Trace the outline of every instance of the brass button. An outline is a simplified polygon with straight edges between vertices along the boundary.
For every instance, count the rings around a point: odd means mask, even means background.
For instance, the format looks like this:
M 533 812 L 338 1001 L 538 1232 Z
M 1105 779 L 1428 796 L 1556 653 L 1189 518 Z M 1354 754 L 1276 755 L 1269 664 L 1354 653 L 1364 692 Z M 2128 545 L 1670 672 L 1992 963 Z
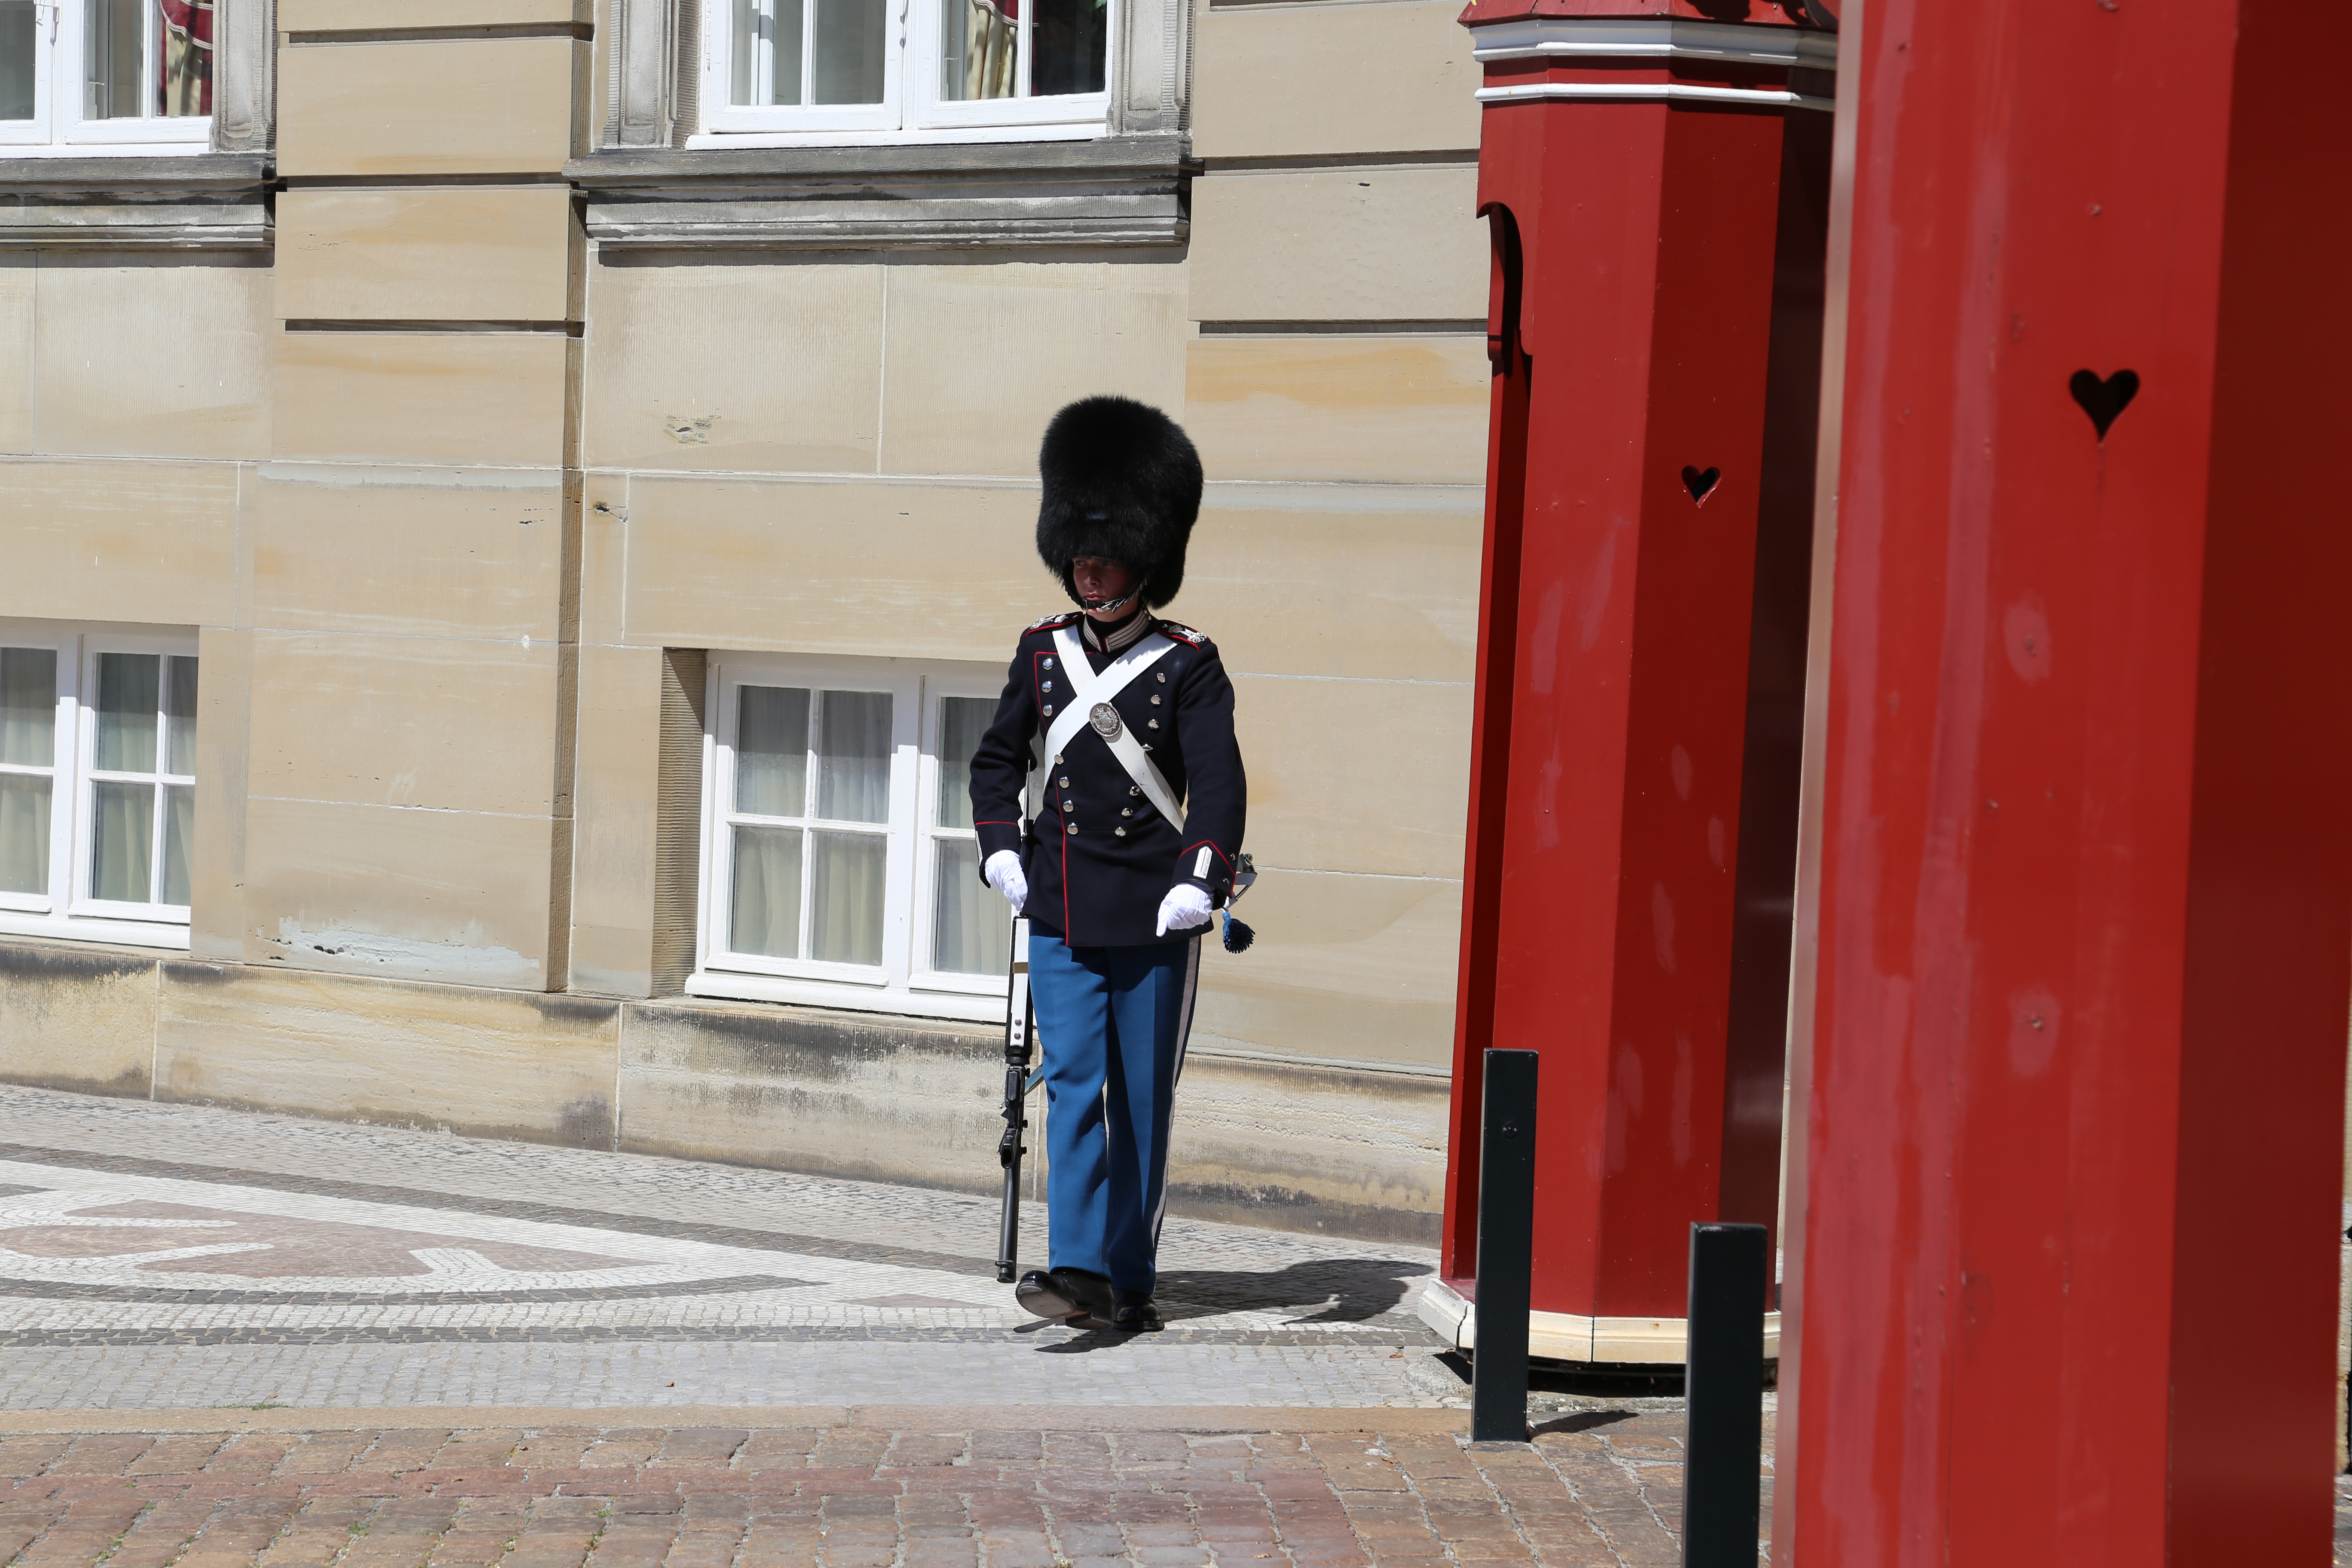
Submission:
M 1156 678 L 1158 681 L 1164 684 L 1167 679 L 1164 672 L 1156 672 Z
M 1125 837 L 1127 833 L 1127 829 L 1122 826 L 1115 828 L 1115 836 Z
M 1055 764 L 1058 766 L 1064 764 L 1065 759 L 1062 755 L 1057 754 L 1054 759 Z
M 1158 729 L 1160 726 L 1158 720 L 1154 719 L 1148 721 L 1148 727 L 1154 730 Z
M 1150 700 L 1152 705 L 1160 705 L 1161 702 L 1161 697 L 1155 693 L 1150 696 Z
M 1049 679 L 1043 683 L 1043 689 L 1049 691 L 1053 689 L 1053 684 Z
M 1049 669 L 1053 668 L 1055 661 L 1053 658 L 1049 656 L 1043 658 L 1043 667 Z
M 1045 715 L 1049 717 L 1055 712 L 1054 704 L 1049 703 L 1045 705 L 1043 711 Z
M 1067 826 L 1066 832 L 1070 835 L 1074 835 L 1078 831 L 1075 822 Z
M 1122 808 L 1121 813 L 1122 816 L 1133 816 L 1133 808 Z
M 1066 775 L 1060 778 L 1058 782 L 1059 787 L 1067 788 L 1070 784 L 1070 781 Z

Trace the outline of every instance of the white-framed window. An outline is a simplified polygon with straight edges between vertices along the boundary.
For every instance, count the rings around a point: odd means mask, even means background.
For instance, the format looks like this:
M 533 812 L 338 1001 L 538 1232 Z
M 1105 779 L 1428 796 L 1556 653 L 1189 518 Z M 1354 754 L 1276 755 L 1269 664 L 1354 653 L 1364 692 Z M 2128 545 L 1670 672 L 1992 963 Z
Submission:
M 1002 898 L 982 882 L 967 787 L 971 757 L 995 709 L 1003 677 L 984 667 L 925 665 L 898 659 L 837 660 L 712 654 L 709 662 L 698 964 L 689 993 L 970 1019 L 1001 1016 L 1012 919 Z
M 0 931 L 184 948 L 188 941 L 194 812 L 197 660 L 193 635 L 0 621 Z
M 1108 73 L 1118 7 L 1112 0 L 698 0 L 705 7 L 700 93 L 704 123 L 690 145 L 1068 139 L 1103 134 L 1109 115 Z
M 153 151 L 184 153 L 210 142 L 214 82 L 214 0 L 0 0 L 0 145 L 24 151 L 48 148 L 82 154 Z

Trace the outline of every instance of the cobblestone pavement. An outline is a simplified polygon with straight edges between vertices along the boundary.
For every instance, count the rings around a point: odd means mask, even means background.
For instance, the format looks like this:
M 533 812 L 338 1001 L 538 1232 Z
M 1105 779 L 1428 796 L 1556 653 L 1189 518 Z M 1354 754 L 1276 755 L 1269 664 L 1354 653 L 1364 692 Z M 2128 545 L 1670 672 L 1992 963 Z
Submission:
M 777 1428 L 562 1426 L 158 1435 L 23 1435 L 0 1438 L 0 1563 L 135 1568 L 293 1565 L 718 1568 L 1108 1568 L 1109 1564 L 1533 1563 L 1589 1568 L 1675 1564 L 1680 1469 L 1677 1416 L 1618 1412 L 1563 1417 L 1529 1444 L 1473 1446 L 1402 1411 L 1395 1427 L 1350 1432 L 1116 1431 L 843 1426 Z
M 158 1409 L 272 1403 L 307 1407 L 934 1404 L 1251 1405 L 1299 1407 L 1460 1405 L 1460 1377 L 1435 1359 L 1444 1347 L 1413 1316 L 1411 1295 L 1435 1263 L 1428 1250 L 1171 1219 L 1162 1240 L 1164 1333 L 1137 1338 L 1043 1323 L 1021 1312 L 993 1279 L 996 1205 L 971 1196 L 684 1162 L 0 1087 L 0 1410 Z M 1025 1234 L 1042 1239 L 1043 1208 L 1031 1206 Z

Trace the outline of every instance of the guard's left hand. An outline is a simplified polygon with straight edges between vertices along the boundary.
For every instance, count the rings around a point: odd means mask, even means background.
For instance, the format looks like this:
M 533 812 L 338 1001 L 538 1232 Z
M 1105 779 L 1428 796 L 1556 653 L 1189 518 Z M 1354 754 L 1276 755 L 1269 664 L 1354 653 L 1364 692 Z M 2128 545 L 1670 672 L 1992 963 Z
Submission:
M 1158 912 L 1158 934 L 1165 937 L 1171 930 L 1181 931 L 1206 925 L 1213 917 L 1209 893 L 1191 882 L 1173 886 L 1164 898 Z

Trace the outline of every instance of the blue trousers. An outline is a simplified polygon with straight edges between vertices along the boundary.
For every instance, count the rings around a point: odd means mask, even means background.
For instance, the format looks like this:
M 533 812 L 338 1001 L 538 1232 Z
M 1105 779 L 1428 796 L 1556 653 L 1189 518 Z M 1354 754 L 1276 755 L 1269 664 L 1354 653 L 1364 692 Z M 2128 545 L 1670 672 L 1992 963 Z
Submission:
M 1058 936 L 1032 931 L 1030 980 L 1042 1046 L 1047 1103 L 1049 1248 L 1051 1266 L 1101 1274 L 1120 1289 L 1149 1292 L 1154 1288 L 1173 1093 L 1191 1024 L 1201 949 L 1197 936 L 1134 947 L 1070 947 Z

